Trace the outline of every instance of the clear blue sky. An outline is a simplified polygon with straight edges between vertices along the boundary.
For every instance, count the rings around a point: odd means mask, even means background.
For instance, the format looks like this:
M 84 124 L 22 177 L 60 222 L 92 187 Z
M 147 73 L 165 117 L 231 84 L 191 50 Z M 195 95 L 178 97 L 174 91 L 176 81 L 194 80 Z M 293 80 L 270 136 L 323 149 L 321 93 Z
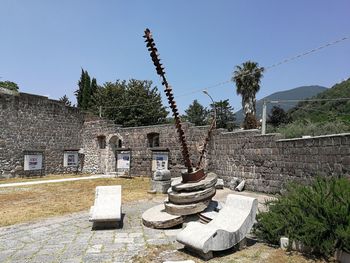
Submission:
M 0 80 L 10 80 L 18 83 L 22 92 L 44 95 L 57 99 L 66 93 L 75 104 L 74 94 L 82 67 L 101 84 L 107 81 L 135 78 L 152 80 L 166 98 L 142 38 L 144 28 L 149 27 L 153 33 L 161 58 L 165 64 L 168 81 L 173 85 L 175 97 L 182 113 L 195 98 L 204 105 L 209 105 L 209 98 L 200 92 L 179 96 L 191 91 L 205 88 L 229 79 L 235 66 L 247 60 L 253 60 L 266 67 L 277 62 L 345 36 L 350 36 L 350 0 L 297 0 L 291 1 L 269 0 L 265 1 L 255 0 L 207 1 L 203 0 L 147 1 L 37 0 L 0 0 Z M 350 76 L 350 39 L 316 53 L 266 71 L 257 98 L 261 98 L 274 92 L 304 85 L 323 85 L 328 87 Z M 236 95 L 234 84 L 229 83 L 209 90 L 214 100 L 229 99 L 235 110 L 239 110 L 241 98 Z

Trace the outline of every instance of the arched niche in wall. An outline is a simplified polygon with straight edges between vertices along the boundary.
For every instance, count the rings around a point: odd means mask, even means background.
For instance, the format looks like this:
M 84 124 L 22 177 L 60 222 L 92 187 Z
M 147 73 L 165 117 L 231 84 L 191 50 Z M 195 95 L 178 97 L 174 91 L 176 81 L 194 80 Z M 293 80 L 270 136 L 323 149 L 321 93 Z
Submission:
M 123 140 L 122 136 L 118 133 L 114 133 L 116 134 L 111 134 L 107 137 L 106 141 L 107 141 L 109 148 L 110 146 L 112 150 L 114 150 L 118 148 L 122 148 L 123 146 Z
M 160 146 L 159 133 L 153 132 L 147 134 L 147 146 L 150 148 L 158 147 Z
M 105 149 L 106 147 L 106 136 L 104 135 L 99 135 L 97 136 L 97 140 L 98 148 L 101 149 Z
M 116 133 L 114 134 L 112 134 L 108 135 L 106 139 L 107 143 L 107 154 L 105 162 L 106 172 L 108 173 L 112 173 L 116 172 L 116 161 L 117 155 L 116 150 L 122 147 L 123 141 L 123 139 L 120 134 Z

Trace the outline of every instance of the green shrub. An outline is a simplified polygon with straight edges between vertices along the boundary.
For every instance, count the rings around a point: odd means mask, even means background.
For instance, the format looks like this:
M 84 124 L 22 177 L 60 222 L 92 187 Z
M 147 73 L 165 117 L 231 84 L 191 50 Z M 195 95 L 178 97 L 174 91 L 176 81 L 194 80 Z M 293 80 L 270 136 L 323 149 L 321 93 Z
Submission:
M 287 187 L 287 191 L 276 199 L 267 202 L 268 212 L 262 212 L 257 215 L 257 223 L 254 228 L 254 231 L 258 237 L 272 244 L 279 244 L 279 240 L 281 236 L 285 236 L 289 237 L 290 241 L 299 241 L 304 245 L 312 249 L 314 253 L 326 256 L 332 255 L 336 249 L 342 249 L 350 253 L 350 181 L 344 178 L 338 179 L 334 178 L 330 179 L 325 179 L 317 178 L 313 184 L 309 186 L 305 186 L 292 184 Z
M 0 87 L 10 90 L 14 91 L 18 91 L 18 89 L 19 89 L 17 84 L 13 82 L 9 81 L 0 81 Z
M 302 137 L 303 135 L 320 136 L 318 135 L 334 134 L 350 132 L 350 122 L 336 120 L 332 122 L 315 123 L 308 120 L 304 120 L 300 121 L 296 121 L 292 123 L 285 125 L 281 126 L 278 128 L 272 131 L 280 133 L 286 138 L 295 138 Z M 268 130 L 270 132 L 273 130 L 269 127 Z

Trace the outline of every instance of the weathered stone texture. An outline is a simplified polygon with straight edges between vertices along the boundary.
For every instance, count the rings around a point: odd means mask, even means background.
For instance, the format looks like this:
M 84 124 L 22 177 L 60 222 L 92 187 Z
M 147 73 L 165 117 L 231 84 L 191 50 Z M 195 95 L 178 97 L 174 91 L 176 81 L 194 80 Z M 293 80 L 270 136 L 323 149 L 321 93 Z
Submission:
M 152 158 L 152 150 L 165 149 L 169 149 L 169 168 L 172 172 L 172 176 L 181 176 L 181 169 L 185 168 L 182 162 L 182 156 L 177 134 L 173 124 L 169 124 L 150 126 L 123 128 L 110 121 L 102 120 L 97 120 L 84 123 L 83 134 L 83 145 L 85 157 L 85 161 L 84 170 L 88 172 L 99 173 L 110 173 L 116 171 L 116 156 L 115 151 L 118 145 L 118 140 L 121 140 L 122 147 L 131 150 L 131 165 L 130 174 L 134 176 L 152 176 L 151 166 Z M 198 162 L 199 152 L 199 146 L 205 138 L 206 128 L 198 128 L 189 123 L 184 123 L 184 127 L 187 139 L 194 163 Z M 159 133 L 159 147 L 149 148 L 147 134 Z M 105 136 L 106 140 L 106 149 L 100 149 L 98 143 L 98 136 Z
M 152 154 L 153 150 L 168 151 L 169 168 L 173 177 L 181 176 L 181 171 L 184 167 L 177 133 L 173 124 L 124 128 L 110 121 L 97 118 L 88 119 L 74 107 L 67 107 L 55 100 L 51 100 L 46 97 L 22 93 L 14 95 L 0 93 L 0 177 L 11 177 L 24 174 L 24 155 L 26 151 L 43 153 L 44 174 L 68 172 L 77 168 L 63 168 L 63 156 L 65 150 L 81 150 L 84 164 L 83 171 L 90 173 L 114 173 L 116 169 L 116 152 L 121 147 L 131 150 L 131 166 L 130 175 L 135 176 L 152 176 L 151 166 L 152 160 Z M 213 132 L 213 137 L 209 144 L 204 164 L 207 170 L 215 172 L 219 177 L 223 179 L 226 186 L 233 187 L 232 182 L 245 180 L 245 189 L 256 191 L 274 193 L 279 192 L 285 183 L 292 180 L 296 182 L 307 183 L 314 179 L 316 175 L 325 176 L 335 176 L 342 175 L 350 177 L 350 134 L 340 134 L 301 139 L 284 139 L 278 134 L 261 135 L 258 130 L 227 132 L 221 128 Z M 198 162 L 199 155 L 208 127 L 197 127 L 189 123 L 182 123 L 194 165 Z M 150 147 L 147 134 L 159 133 L 159 146 L 155 148 Z M 106 147 L 101 149 L 98 137 L 105 138 Z
M 83 117 L 75 107 L 67 107 L 55 100 L 51 100 L 46 97 L 22 93 L 16 95 L 0 94 L 0 177 L 11 177 L 24 174 L 23 168 L 24 162 L 24 151 L 42 152 L 44 156 L 44 167 L 46 167 L 45 173 L 55 173 L 68 171 L 63 166 L 63 160 L 64 150 L 76 149 L 79 150 L 81 143 L 80 133 L 83 122 Z
M 343 134 L 300 139 L 281 139 L 279 134 L 260 135 L 258 131 L 241 131 L 237 132 L 216 134 L 210 147 L 209 158 L 210 160 L 209 169 L 215 171 L 220 177 L 224 179 L 225 185 L 229 186 L 232 178 L 236 177 L 241 179 L 245 179 L 245 186 L 247 190 L 272 193 L 279 192 L 285 183 L 289 181 L 304 183 L 308 183 L 318 175 L 323 176 L 336 176 L 341 175 L 346 176 L 350 175 L 349 159 L 350 153 L 350 134 Z

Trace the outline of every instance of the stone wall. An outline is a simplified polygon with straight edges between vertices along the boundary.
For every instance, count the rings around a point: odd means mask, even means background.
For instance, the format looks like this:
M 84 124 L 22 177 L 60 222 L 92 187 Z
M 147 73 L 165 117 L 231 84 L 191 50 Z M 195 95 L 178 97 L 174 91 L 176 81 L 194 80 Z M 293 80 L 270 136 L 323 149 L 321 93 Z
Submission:
M 234 176 L 246 180 L 246 189 L 254 191 L 273 193 L 279 192 L 282 187 L 287 181 L 291 181 L 303 183 L 308 183 L 318 175 L 323 176 L 350 176 L 350 134 L 344 134 L 323 136 L 301 139 L 281 139 L 279 134 L 260 135 L 258 131 L 241 131 L 229 133 L 225 132 L 216 135 L 213 140 L 211 147 L 209 159 L 210 159 L 209 169 L 216 172 L 219 176 L 223 178 L 226 186 L 230 186 L 231 181 Z
M 83 171 L 90 173 L 116 173 L 116 152 L 128 148 L 131 152 L 131 168 L 130 172 L 132 176 L 151 176 L 152 152 L 157 151 L 167 151 L 169 155 L 169 168 L 172 172 L 172 176 L 180 176 L 181 169 L 185 169 L 182 163 L 182 156 L 177 134 L 173 124 L 124 128 L 115 124 L 111 121 L 101 119 L 96 117 L 88 119 L 84 116 L 74 107 L 67 107 L 55 100 L 51 100 L 46 97 L 20 93 L 16 95 L 4 94 L 0 93 L 0 177 L 9 177 L 29 174 L 23 170 L 25 153 L 42 153 L 44 157 L 44 167 L 43 174 L 68 172 L 77 168 L 67 168 L 63 167 L 63 155 L 66 150 L 80 150 L 84 161 Z M 327 176 L 350 176 L 350 134 L 342 134 L 301 139 L 282 139 L 279 134 L 260 135 L 258 130 L 229 132 L 219 130 L 214 131 L 212 140 L 208 146 L 208 153 L 205 159 L 207 170 L 215 172 L 224 179 L 226 186 L 230 186 L 232 178 L 246 179 L 246 189 L 256 191 L 274 193 L 279 191 L 288 180 L 303 183 L 309 183 L 316 175 Z M 199 155 L 208 127 L 196 127 L 189 123 L 183 124 L 193 163 L 197 164 Z M 159 134 L 159 145 L 151 147 L 148 138 L 150 134 Z M 105 142 L 105 147 L 101 147 L 101 137 Z
M 152 176 L 151 170 L 152 154 L 153 151 L 167 151 L 169 155 L 169 169 L 171 169 L 173 176 L 180 176 L 180 171 L 185 168 L 182 164 L 182 157 L 177 134 L 174 125 L 170 124 L 149 126 L 124 128 L 117 126 L 110 121 L 102 120 L 84 122 L 83 145 L 85 157 L 84 171 L 95 173 L 111 173 L 115 172 L 116 150 L 118 150 L 118 140 L 121 140 L 122 148 L 130 149 L 132 157 L 130 171 L 131 175 L 142 176 Z M 200 144 L 204 139 L 208 127 L 196 127 L 189 123 L 184 123 L 183 125 L 194 164 L 198 161 Z M 149 147 L 147 134 L 159 133 L 159 146 L 155 147 Z M 98 137 L 102 136 L 106 139 L 106 146 L 103 150 L 99 148 Z
M 83 123 L 83 117 L 76 108 L 71 107 L 67 107 L 58 101 L 52 100 L 46 97 L 22 93 L 14 95 L 0 93 L 0 177 L 11 177 L 28 173 L 23 170 L 25 152 L 36 153 L 42 153 L 44 158 L 44 170 L 33 173 L 59 173 L 68 171 L 63 166 L 63 156 L 65 150 L 79 150 L 81 145 L 81 130 Z

